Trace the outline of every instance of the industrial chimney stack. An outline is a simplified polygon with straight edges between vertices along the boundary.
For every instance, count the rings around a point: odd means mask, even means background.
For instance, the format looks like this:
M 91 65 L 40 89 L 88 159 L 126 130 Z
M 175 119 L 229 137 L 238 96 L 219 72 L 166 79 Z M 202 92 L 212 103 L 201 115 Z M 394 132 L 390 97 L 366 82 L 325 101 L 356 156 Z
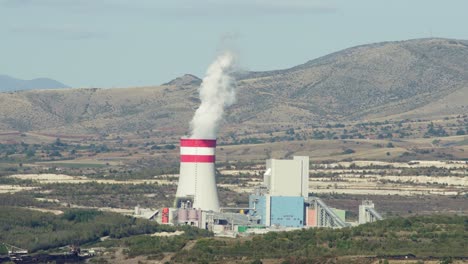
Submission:
M 190 205 L 194 208 L 206 211 L 219 211 L 219 205 L 218 196 L 215 178 L 215 157 L 216 139 L 202 139 L 180 138 L 180 174 L 176 197 L 176 207 L 185 207 Z

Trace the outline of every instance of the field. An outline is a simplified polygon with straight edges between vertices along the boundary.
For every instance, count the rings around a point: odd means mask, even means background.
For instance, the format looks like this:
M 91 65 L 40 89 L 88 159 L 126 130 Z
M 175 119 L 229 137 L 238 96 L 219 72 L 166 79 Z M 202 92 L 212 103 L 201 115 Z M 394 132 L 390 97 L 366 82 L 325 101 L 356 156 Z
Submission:
M 309 194 L 319 197 L 332 207 L 345 209 L 348 221 L 357 221 L 358 207 L 362 200 L 371 199 L 384 218 L 393 219 L 438 215 L 443 218 L 458 215 L 462 217 L 468 215 L 468 136 L 463 134 L 468 125 L 466 116 L 448 116 L 432 122 L 426 120 L 382 121 L 371 123 L 324 124 L 320 126 L 284 127 L 270 130 L 266 127 L 255 127 L 223 131 L 218 139 L 217 156 L 217 180 L 221 206 L 240 207 L 247 205 L 249 193 L 262 182 L 266 158 L 291 158 L 295 155 L 310 155 Z M 36 132 L 0 133 L 0 207 L 4 210 L 26 210 L 32 214 L 46 214 L 51 220 L 66 226 L 70 224 L 63 219 L 72 210 L 86 210 L 102 213 L 102 217 L 127 217 L 133 213 L 135 206 L 156 209 L 172 205 L 177 186 L 179 152 L 177 135 L 161 136 L 160 132 L 147 130 L 136 133 L 76 135 L 75 136 Z M 126 238 L 101 241 L 97 237 L 82 238 L 97 248 L 103 247 L 104 253 L 96 261 L 115 263 L 156 263 L 166 261 L 184 263 L 188 260 L 183 251 L 198 256 L 191 261 L 221 262 L 220 252 L 227 253 L 225 263 L 251 263 L 260 257 L 264 263 L 308 263 L 299 261 L 312 258 L 319 263 L 324 262 L 332 256 L 336 256 L 336 263 L 380 263 L 378 256 L 351 247 L 347 253 L 337 245 L 322 248 L 328 241 L 313 247 L 320 252 L 313 256 L 304 253 L 306 249 L 276 241 L 283 247 L 295 247 L 296 253 L 280 260 L 277 255 L 267 256 L 248 255 L 245 259 L 237 259 L 238 250 L 248 244 L 249 238 L 240 238 L 238 246 L 230 240 L 203 240 L 200 234 L 194 236 L 180 233 L 174 236 L 171 230 L 168 237 L 131 234 Z M 416 249 L 425 244 L 427 237 L 407 237 L 405 231 L 395 231 L 397 236 L 401 235 L 417 244 Z M 11 235 L 1 239 L 37 250 L 43 247 L 12 239 Z M 162 245 L 155 251 L 141 246 L 146 243 Z M 373 233 L 370 238 L 361 235 L 359 239 L 377 240 L 382 235 Z M 432 263 L 427 252 L 413 251 L 425 257 L 424 263 Z M 411 254 L 396 247 L 392 254 Z M 401 260 L 389 258 L 390 263 L 406 263 Z M 320 232 L 311 236 L 334 235 Z M 391 232 L 384 236 L 386 241 L 393 236 Z M 212 244 L 221 243 L 225 248 L 218 248 Z M 69 242 L 64 235 L 61 245 Z M 280 241 L 290 239 L 282 234 Z
M 403 215 L 438 212 L 453 213 L 468 213 L 468 179 L 467 175 L 468 165 L 465 161 L 419 161 L 410 163 L 362 161 L 340 162 L 321 164 L 312 163 L 310 172 L 309 193 L 323 198 L 334 206 L 348 210 L 352 215 L 357 213 L 357 207 L 361 200 L 371 197 L 382 214 L 387 215 L 399 214 Z M 110 177 L 81 176 L 49 173 L 40 174 L 12 174 L 1 178 L 6 184 L 1 185 L 3 194 L 16 193 L 37 201 L 48 203 L 48 207 L 56 207 L 59 211 L 61 206 L 84 208 L 92 208 L 129 214 L 136 205 L 155 208 L 172 205 L 177 182 L 178 174 L 169 174 L 146 176 L 142 179 L 117 179 Z M 218 167 L 218 182 L 222 206 L 246 206 L 248 194 L 257 186 L 261 184 L 264 165 L 239 164 L 243 169 L 235 169 L 234 164 Z
M 327 199 L 351 210 L 342 198 L 333 201 L 331 197 L 343 197 L 364 199 L 372 196 L 375 201 L 399 200 L 409 196 L 416 205 L 409 209 L 394 203 L 385 203 L 383 214 L 402 214 L 437 211 L 450 212 L 468 212 L 467 206 L 457 201 L 467 201 L 468 147 L 468 136 L 464 135 L 468 124 L 468 116 L 444 116 L 437 120 L 414 120 L 335 123 L 297 127 L 287 126 L 266 130 L 262 127 L 244 127 L 236 132 L 232 130 L 222 131 L 218 140 L 217 155 L 218 182 L 222 206 L 238 206 L 246 204 L 248 195 L 262 180 L 265 158 L 290 158 L 295 155 L 307 155 L 311 158 L 309 192 Z M 0 134 L 0 194 L 16 193 L 37 201 L 55 201 L 56 206 L 69 206 L 93 208 L 112 208 L 117 211 L 127 212 L 138 204 L 155 208 L 172 205 L 178 177 L 178 137 L 174 135 L 161 137 L 160 131 L 146 130 L 138 133 L 67 135 L 39 132 L 22 132 L 6 131 Z M 433 203 L 432 207 L 416 206 L 424 201 L 423 196 L 442 203 Z

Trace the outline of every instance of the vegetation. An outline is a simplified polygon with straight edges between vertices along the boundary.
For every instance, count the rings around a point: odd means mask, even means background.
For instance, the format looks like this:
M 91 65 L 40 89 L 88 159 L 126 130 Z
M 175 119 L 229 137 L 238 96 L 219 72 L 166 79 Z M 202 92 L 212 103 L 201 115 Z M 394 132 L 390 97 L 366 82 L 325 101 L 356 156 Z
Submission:
M 0 241 L 26 249 L 32 252 L 40 250 L 49 250 L 68 245 L 92 245 L 102 247 L 123 247 L 127 256 L 132 257 L 143 255 L 150 255 L 154 258 L 162 257 L 163 253 L 180 251 L 190 240 L 212 236 L 212 232 L 188 226 L 182 226 L 178 227 L 158 224 L 154 222 L 113 213 L 109 213 L 93 210 L 74 209 L 65 211 L 62 215 L 55 215 L 48 213 L 38 212 L 23 208 L 2 206 L 0 210 Z M 179 235 L 162 237 L 143 235 L 158 232 L 174 232 L 182 231 Z M 5 248 L 0 245 L 0 255 L 6 253 Z M 107 240 L 101 242 L 100 237 L 109 236 Z
M 8 253 L 8 251 L 6 247 L 2 244 L 0 244 L 0 256 L 3 255 L 9 254 Z
M 173 200 L 173 196 L 176 190 L 174 185 L 142 184 L 112 184 L 93 182 L 75 183 L 71 184 L 65 183 L 55 183 L 42 186 L 44 190 L 49 190 L 45 193 L 40 193 L 36 195 L 38 197 L 56 199 L 66 203 L 97 207 L 111 207 L 126 208 L 133 207 L 139 204 L 144 207 L 160 207 L 168 204 Z
M 53 204 L 39 201 L 36 199 L 34 199 L 33 195 L 29 192 L 21 192 L 19 193 L 12 194 L 4 193 L 0 193 L 0 207 L 13 206 L 20 206 L 24 207 L 28 206 L 45 207 L 49 207 Z
M 94 210 L 73 209 L 65 211 L 63 215 L 54 215 L 50 213 L 39 212 L 17 207 L 7 207 L 1 206 L 0 209 L 0 241 L 20 247 L 25 248 L 31 251 L 44 250 L 72 244 L 82 244 L 98 240 L 100 237 L 109 236 L 112 238 L 121 238 L 134 235 L 151 233 L 164 230 L 165 227 L 149 221 L 113 213 L 102 212 Z
M 438 137 L 444 137 L 448 136 L 448 133 L 445 131 L 441 125 L 439 125 L 436 127 L 432 122 L 428 125 L 427 129 L 428 128 L 427 132 L 425 133 L 424 137 L 429 137 L 433 136 Z
M 464 135 L 468 129 L 468 115 L 457 115 L 438 120 L 407 119 L 403 120 L 387 120 L 376 122 L 319 123 L 313 122 L 299 125 L 287 124 L 275 126 L 247 128 L 220 133 L 218 161 L 230 162 L 247 161 L 259 162 L 266 158 L 279 157 L 287 158 L 301 151 L 310 150 L 312 143 L 328 150 L 329 156 L 322 159 L 347 160 L 370 158 L 396 161 L 466 159 L 466 141 L 459 135 Z M 83 176 L 98 179 L 111 179 L 124 181 L 130 179 L 149 179 L 178 173 L 177 158 L 177 140 L 173 134 L 162 136 L 157 130 L 148 129 L 129 134 L 109 135 L 104 133 L 91 136 L 79 135 L 72 136 L 51 134 L 38 136 L 34 133 L 24 132 L 0 133 L 0 176 L 5 175 L 28 173 L 60 173 Z M 282 154 L 283 147 L 276 142 L 294 141 Z M 257 145 L 252 147 L 236 146 L 242 144 Z M 254 154 L 259 159 L 253 159 L 250 154 Z M 383 151 L 373 151 L 380 147 Z
M 350 228 L 338 229 L 309 229 L 287 232 L 273 232 L 244 239 L 231 239 L 209 238 L 213 235 L 208 231 L 187 226 L 178 227 L 161 225 L 148 221 L 120 215 L 92 210 L 67 210 L 61 215 L 38 212 L 16 207 L 0 207 L 0 241 L 28 249 L 32 251 L 45 250 L 67 245 L 91 243 L 96 246 L 109 247 L 123 247 L 127 256 L 132 257 L 144 255 L 149 256 L 153 259 L 160 259 L 167 253 L 175 253 L 172 261 L 179 263 L 206 263 L 224 260 L 241 260 L 256 263 L 265 258 L 282 259 L 289 263 L 309 263 L 318 259 L 324 259 L 333 257 L 365 255 L 372 256 L 384 256 L 414 254 L 419 257 L 431 257 L 444 258 L 466 256 L 465 244 L 468 238 L 468 216 L 419 216 L 408 218 L 394 218 Z M 170 236 L 151 236 L 141 235 L 160 231 L 173 232 L 177 230 L 183 231 L 182 235 Z M 110 240 L 98 242 L 99 237 L 110 236 Z
M 350 228 L 338 229 L 311 229 L 289 232 L 272 232 L 265 235 L 258 235 L 249 240 L 234 240 L 202 239 L 189 251 L 182 251 L 176 255 L 175 260 L 180 263 L 199 263 L 247 257 L 252 260 L 266 258 L 287 258 L 292 257 L 305 260 L 313 260 L 320 257 L 332 257 L 350 255 L 394 255 L 413 254 L 420 257 L 429 256 L 439 257 L 454 256 L 465 256 L 467 252 L 465 247 L 468 236 L 468 216 L 419 216 L 408 218 L 395 218 Z
M 95 154 L 104 152 L 108 152 L 112 150 L 107 145 L 103 144 L 98 145 L 92 144 L 80 145 L 82 144 L 72 144 L 64 143 L 59 137 L 55 141 L 48 144 L 43 143 L 39 144 L 30 144 L 23 142 L 11 144 L 0 144 L 0 160 L 7 161 L 16 161 L 21 160 L 25 161 L 46 160 L 59 160 L 79 157 L 89 153 Z
M 128 247 L 127 254 L 131 257 L 142 255 L 159 255 L 163 253 L 172 252 L 178 252 L 186 245 L 188 241 L 200 238 L 212 236 L 212 233 L 202 229 L 195 228 L 188 226 L 183 226 L 181 227 L 170 227 L 173 229 L 177 229 L 183 231 L 184 233 L 180 235 L 167 237 L 143 236 L 138 236 L 125 239 L 122 241 L 121 245 Z

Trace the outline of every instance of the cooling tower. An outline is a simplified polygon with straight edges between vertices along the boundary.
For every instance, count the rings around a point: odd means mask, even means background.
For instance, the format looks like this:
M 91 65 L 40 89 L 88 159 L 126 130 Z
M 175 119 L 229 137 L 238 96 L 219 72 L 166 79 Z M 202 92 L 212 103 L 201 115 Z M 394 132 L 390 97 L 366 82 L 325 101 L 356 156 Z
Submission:
M 184 207 L 193 202 L 193 208 L 209 211 L 219 211 L 219 205 L 218 196 L 215 179 L 215 157 L 216 139 L 202 139 L 182 138 L 180 141 L 180 174 L 178 186 L 176 194 L 176 201 L 177 207 Z

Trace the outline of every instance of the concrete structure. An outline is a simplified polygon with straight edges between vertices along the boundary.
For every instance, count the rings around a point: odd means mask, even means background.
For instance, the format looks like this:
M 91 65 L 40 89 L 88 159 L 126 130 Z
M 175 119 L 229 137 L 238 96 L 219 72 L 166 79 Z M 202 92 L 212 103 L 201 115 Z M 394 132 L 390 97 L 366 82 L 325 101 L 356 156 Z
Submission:
M 267 214 L 268 216 L 270 215 L 269 210 L 267 213 L 267 202 L 265 201 L 269 200 L 270 202 L 270 196 L 268 195 L 250 195 L 249 198 L 249 208 L 252 208 L 250 212 L 250 215 L 259 217 L 259 219 L 258 224 L 265 225 L 269 225 L 269 216 L 267 219 Z
M 359 214 L 358 223 L 360 224 L 364 224 L 370 222 L 374 222 L 378 220 L 382 220 L 383 219 L 381 215 L 376 211 L 375 211 L 373 202 L 368 200 L 364 200 L 360 206 L 359 204 Z
M 316 227 L 323 227 L 340 228 L 350 226 L 350 224 L 345 222 L 343 218 L 344 218 L 345 212 L 344 210 L 340 210 L 335 213 L 336 209 L 331 208 L 326 205 L 320 198 L 316 197 L 308 197 L 307 201 L 308 207 L 309 205 L 309 210 L 314 210 L 316 221 L 315 220 Z M 341 213 L 341 216 L 337 215 Z
M 133 216 L 139 218 L 144 218 L 150 220 L 156 220 L 159 216 L 159 210 L 155 210 L 150 208 L 141 208 L 140 205 L 137 205 L 134 210 L 134 212 Z
M 343 221 L 346 221 L 346 211 L 341 209 L 333 208 L 331 208 L 334 213 Z
M 310 227 L 316 227 L 323 226 L 323 223 L 319 224 L 318 219 L 317 221 L 318 214 L 318 212 L 319 214 L 321 209 L 319 204 L 316 204 L 319 210 L 315 209 L 314 205 L 307 207 L 306 208 L 306 220 L 305 224 Z M 343 222 L 347 221 L 346 220 L 346 211 L 341 209 L 333 208 L 328 208 L 335 214 L 337 218 Z M 322 213 L 322 220 L 324 216 L 322 211 Z
M 207 211 L 219 211 L 219 202 L 215 179 L 215 155 L 216 139 L 194 139 L 182 138 L 180 141 L 180 174 L 175 203 L 177 208 L 186 207 L 190 207 Z
M 308 195 L 309 173 L 309 157 L 303 156 L 296 156 L 291 160 L 286 160 L 270 159 L 266 161 L 266 171 L 264 175 L 264 184 L 271 196 L 301 196 L 307 199 Z

